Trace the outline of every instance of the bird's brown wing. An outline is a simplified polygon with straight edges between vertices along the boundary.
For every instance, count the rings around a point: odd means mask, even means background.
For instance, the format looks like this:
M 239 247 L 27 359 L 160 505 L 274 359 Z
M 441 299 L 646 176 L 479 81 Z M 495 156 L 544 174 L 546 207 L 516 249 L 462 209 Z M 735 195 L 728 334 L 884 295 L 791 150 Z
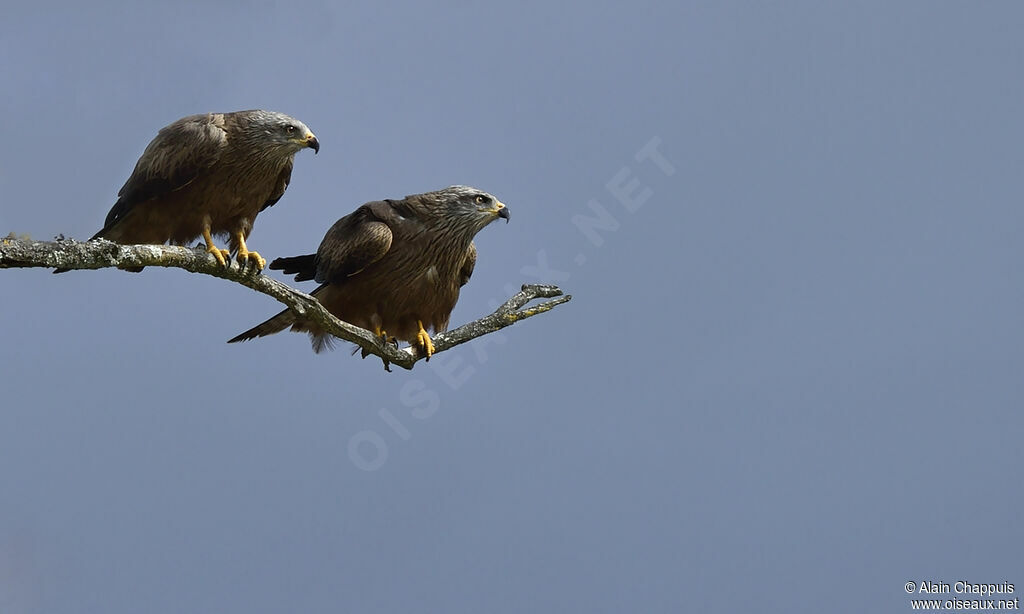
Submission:
M 285 192 L 290 182 L 294 160 L 290 157 L 279 175 L 273 192 L 267 202 L 262 205 L 260 211 L 272 206 L 280 200 Z
M 466 254 L 464 262 L 460 270 L 460 287 L 466 285 L 469 281 L 474 270 L 477 259 L 477 250 L 474 243 L 471 242 Z
M 390 224 L 398 222 L 402 217 L 388 201 L 378 201 L 362 205 L 354 212 L 338 220 L 326 234 L 318 250 L 315 261 L 315 280 L 320 283 L 343 283 L 345 279 L 357 274 L 371 264 L 383 257 L 391 248 L 393 236 Z
M 138 204 L 182 188 L 215 165 L 228 143 L 228 136 L 224 127 L 223 114 L 205 114 L 186 117 L 163 128 L 148 146 L 138 161 L 132 174 L 118 193 L 119 198 L 106 217 L 104 229 L 99 232 L 98 236 L 121 220 Z

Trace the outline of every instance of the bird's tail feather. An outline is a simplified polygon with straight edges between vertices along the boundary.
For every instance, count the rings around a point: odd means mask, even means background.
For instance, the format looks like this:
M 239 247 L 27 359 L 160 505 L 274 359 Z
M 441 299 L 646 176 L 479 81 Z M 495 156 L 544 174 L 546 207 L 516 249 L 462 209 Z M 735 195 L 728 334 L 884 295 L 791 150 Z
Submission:
M 236 336 L 227 342 L 232 343 L 240 342 L 277 333 L 294 324 L 296 320 L 296 316 L 294 312 L 289 309 L 287 309 L 258 325 Z
M 314 279 L 316 272 L 316 254 L 309 254 L 300 256 L 279 258 L 275 259 L 268 267 L 273 270 L 281 270 L 288 275 L 296 274 L 295 281 L 304 281 Z
M 228 343 L 234 343 L 244 341 L 277 333 L 289 327 L 296 332 L 309 332 L 313 338 L 315 351 L 319 353 L 323 349 L 329 349 L 331 345 L 331 339 L 323 339 L 317 340 L 317 336 L 324 336 L 320 332 L 311 330 L 309 321 L 299 318 L 291 309 L 286 309 L 260 324 L 244 332 L 229 340 Z M 315 289 L 310 295 L 320 300 L 320 294 L 331 286 L 324 284 Z

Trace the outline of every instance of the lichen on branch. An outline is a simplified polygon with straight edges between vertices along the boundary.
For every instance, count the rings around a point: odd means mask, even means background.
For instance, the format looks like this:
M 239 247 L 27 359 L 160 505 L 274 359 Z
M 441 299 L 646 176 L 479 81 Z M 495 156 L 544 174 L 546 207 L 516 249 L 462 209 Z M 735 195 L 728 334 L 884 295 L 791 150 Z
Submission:
M 235 261 L 225 268 L 203 249 L 161 245 L 120 245 L 103 239 L 84 242 L 60 238 L 54 241 L 34 241 L 27 238 L 10 235 L 0 240 L 0 268 L 63 268 L 72 270 L 153 266 L 180 268 L 190 272 L 209 275 L 235 282 L 272 297 L 332 335 L 356 344 L 365 356 L 372 354 L 382 358 L 386 368 L 390 363 L 410 370 L 422 357 L 415 347 L 399 348 L 383 341 L 371 332 L 338 319 L 329 312 L 313 297 L 252 269 L 240 267 Z M 433 337 L 435 354 L 547 311 L 570 300 L 557 286 L 527 284 L 489 315 Z M 550 299 L 529 306 L 535 299 Z

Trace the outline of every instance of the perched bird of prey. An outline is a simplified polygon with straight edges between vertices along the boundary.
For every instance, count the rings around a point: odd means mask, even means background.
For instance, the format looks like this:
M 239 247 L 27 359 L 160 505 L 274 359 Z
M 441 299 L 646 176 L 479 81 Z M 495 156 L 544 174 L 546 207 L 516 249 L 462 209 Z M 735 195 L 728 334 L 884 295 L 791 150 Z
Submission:
M 472 240 L 479 231 L 499 217 L 509 220 L 508 209 L 492 195 L 471 187 L 456 185 L 437 191 L 408 196 L 404 199 L 369 202 L 337 221 L 327 232 L 316 254 L 276 259 L 269 268 L 296 275 L 296 282 L 312 279 L 322 284 L 312 292 L 326 309 L 340 319 L 372 331 L 386 340 L 401 339 L 417 346 L 428 359 L 435 350 L 428 331 L 445 332 L 462 286 L 470 280 L 478 254 Z M 261 324 L 231 339 L 231 343 L 277 333 L 290 326 L 292 331 L 309 332 L 315 353 L 330 346 L 333 338 L 310 322 L 299 319 L 293 311 L 285 310 Z
M 210 113 L 185 117 L 163 128 L 144 151 L 131 175 L 118 194 L 119 198 L 108 214 L 103 228 L 91 238 L 103 238 L 122 244 L 186 244 L 202 236 L 208 251 L 224 266 L 232 251 L 243 266 L 251 262 L 264 269 L 266 262 L 258 253 L 248 249 L 245 242 L 259 213 L 279 200 L 289 185 L 295 153 L 306 147 L 319 151 L 319 141 L 301 121 L 277 112 L 260 109 L 227 113 Z M 230 252 L 214 245 L 212 235 L 228 235 Z

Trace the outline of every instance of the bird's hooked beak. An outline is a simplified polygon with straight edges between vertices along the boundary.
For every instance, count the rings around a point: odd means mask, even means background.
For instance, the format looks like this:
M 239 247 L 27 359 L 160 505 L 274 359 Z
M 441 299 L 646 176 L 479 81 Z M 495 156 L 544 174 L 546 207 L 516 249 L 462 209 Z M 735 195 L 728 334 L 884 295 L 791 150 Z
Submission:
M 510 217 L 509 210 L 503 203 L 494 199 L 494 207 L 486 209 L 480 208 L 479 211 L 491 214 L 504 219 L 508 222 Z
M 312 132 L 306 134 L 305 141 L 307 147 L 314 149 L 316 155 L 319 151 L 320 145 L 318 139 Z

